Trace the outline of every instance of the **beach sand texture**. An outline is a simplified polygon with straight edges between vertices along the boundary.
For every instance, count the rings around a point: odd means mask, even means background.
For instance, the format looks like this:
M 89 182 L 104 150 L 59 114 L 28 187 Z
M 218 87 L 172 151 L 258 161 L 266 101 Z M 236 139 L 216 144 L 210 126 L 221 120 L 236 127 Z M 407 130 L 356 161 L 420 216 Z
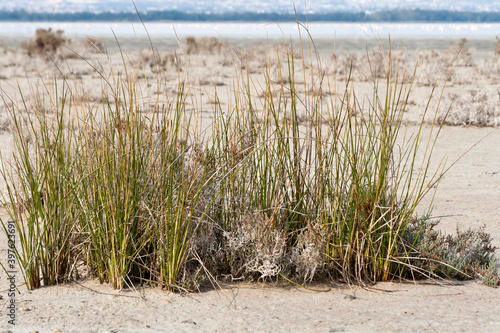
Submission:
M 20 332 L 59 330 L 63 332 L 281 332 L 491 332 L 500 331 L 500 290 L 486 287 L 479 281 L 419 281 L 415 284 L 392 282 L 379 283 L 368 288 L 340 284 L 314 285 L 318 289 L 332 288 L 327 292 L 315 292 L 284 284 L 241 283 L 221 283 L 222 289 L 206 288 L 200 293 L 180 294 L 169 293 L 152 288 L 116 291 L 109 285 L 87 280 L 28 291 L 21 284 L 15 297 L 17 307 L 16 326 L 8 325 L 6 313 L 8 283 L 4 272 L 0 272 L 0 331 Z M 474 61 L 474 50 L 461 51 L 448 79 L 441 103 L 440 114 L 444 114 L 451 105 L 448 123 L 443 129 L 434 153 L 436 164 L 445 157 L 449 166 L 466 151 L 500 125 L 500 55 L 493 53 L 479 62 Z M 433 216 L 442 218 L 439 228 L 447 232 L 484 225 L 493 238 L 493 245 L 500 248 L 500 131 L 490 135 L 459 160 L 442 179 L 434 199 Z M 37 56 L 31 57 L 20 47 L 0 47 L 0 86 L 5 96 L 17 96 L 17 86 L 31 98 L 54 78 L 59 81 L 65 75 L 81 90 L 89 101 L 100 101 L 102 78 L 94 68 L 109 76 L 110 62 L 116 70 L 124 70 L 120 54 L 101 54 L 91 46 L 74 43 L 70 49 L 65 49 L 54 55 L 52 60 Z M 267 61 L 272 73 L 278 74 L 275 56 L 280 47 L 254 45 L 246 49 L 230 53 L 224 45 L 199 41 L 194 44 L 184 43 L 182 50 L 177 49 L 178 59 L 172 51 L 159 54 L 165 60 L 163 72 L 167 91 L 174 93 L 178 78 L 178 65 L 188 69 L 191 99 L 187 103 L 192 112 L 199 113 L 209 121 L 212 113 L 211 97 L 215 88 L 222 101 L 227 100 L 239 61 L 245 60 L 251 75 L 259 74 L 259 64 Z M 393 57 L 399 58 L 401 67 L 411 67 L 418 58 L 418 66 L 406 115 L 411 132 L 424 113 L 434 80 L 439 80 L 435 94 L 439 95 L 449 69 L 448 65 L 457 54 L 459 48 L 455 45 L 446 51 L 421 50 L 416 55 L 394 50 Z M 341 92 L 351 60 L 354 66 L 354 83 L 358 94 L 371 94 L 370 72 L 380 71 L 377 77 L 384 77 L 384 50 L 361 50 L 357 53 L 321 56 L 322 68 L 331 78 L 337 77 L 335 84 Z M 128 51 L 125 60 L 130 72 L 138 68 L 140 93 L 145 96 L 158 90 L 152 50 Z M 0 104 L 0 149 L 4 157 L 12 154 L 12 139 L 8 125 L 5 98 Z M 0 255 L 2 262 L 6 257 L 7 242 L 4 234 L 0 233 Z M 429 107 L 436 108 L 438 98 L 434 98 Z M 431 202 L 427 197 L 422 204 L 423 209 Z M 367 53 L 373 68 L 367 67 Z

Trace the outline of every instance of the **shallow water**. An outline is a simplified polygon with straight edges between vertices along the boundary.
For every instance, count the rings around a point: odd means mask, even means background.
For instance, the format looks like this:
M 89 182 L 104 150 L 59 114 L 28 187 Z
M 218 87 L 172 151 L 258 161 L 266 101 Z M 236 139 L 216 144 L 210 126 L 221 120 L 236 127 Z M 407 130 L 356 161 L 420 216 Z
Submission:
M 472 38 L 489 37 L 494 37 L 500 33 L 500 23 L 346 23 L 324 22 L 314 22 L 308 24 L 308 29 L 313 36 L 320 37 L 344 37 L 367 38 L 380 37 L 384 38 L 390 34 L 394 37 L 429 37 L 434 38 L 453 37 L 457 38 L 464 37 Z M 296 23 L 287 22 L 273 23 L 251 22 L 147 22 L 146 27 L 150 36 L 184 36 L 188 35 L 222 37 L 266 37 L 277 38 L 296 34 L 298 28 Z M 97 36 L 112 35 L 112 31 L 119 36 L 147 36 L 143 24 L 119 22 L 0 22 L 0 35 L 31 35 L 39 28 L 62 29 L 70 35 L 76 34 L 92 35 Z
M 116 35 L 122 47 L 127 50 L 150 47 L 148 36 L 150 36 L 155 48 L 163 51 L 177 49 L 179 40 L 183 42 L 186 36 L 205 37 L 214 37 L 239 47 L 257 43 L 266 43 L 273 44 L 291 40 L 298 45 L 299 35 L 296 23 L 272 23 L 200 22 L 146 22 L 146 29 L 140 24 L 108 22 L 0 22 L 0 38 L 7 46 L 16 46 L 31 38 L 38 28 L 63 29 L 66 36 L 80 41 L 88 36 L 104 39 L 108 46 L 116 45 Z M 309 23 L 309 31 L 321 55 L 337 52 L 359 52 L 381 45 L 385 48 L 389 47 L 389 36 L 391 36 L 391 45 L 393 49 L 403 49 L 409 51 L 415 51 L 433 49 L 440 50 L 449 48 L 451 42 L 456 43 L 462 38 L 468 38 L 467 47 L 472 50 L 476 61 L 492 55 L 497 43 L 496 35 L 500 34 L 500 24 L 442 23 L 318 23 Z M 307 32 L 301 28 L 301 34 L 303 38 L 307 36 Z

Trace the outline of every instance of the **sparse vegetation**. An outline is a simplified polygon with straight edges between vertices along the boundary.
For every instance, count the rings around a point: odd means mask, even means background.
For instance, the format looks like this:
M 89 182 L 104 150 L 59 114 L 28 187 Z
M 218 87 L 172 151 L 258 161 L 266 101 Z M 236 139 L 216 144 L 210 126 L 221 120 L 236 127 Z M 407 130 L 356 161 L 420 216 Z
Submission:
M 16 151 L 10 160 L 4 159 L 3 178 L 7 185 L 7 194 L 4 198 L 11 219 L 15 222 L 20 241 L 16 254 L 29 289 L 77 278 L 84 273 L 79 267 L 84 263 L 89 275 L 120 289 L 136 283 L 150 283 L 171 290 L 182 289 L 195 290 L 203 279 L 226 276 L 250 280 L 283 278 L 306 282 L 321 278 L 339 279 L 349 283 L 364 283 L 422 276 L 471 278 L 483 276 L 489 285 L 498 284 L 490 238 L 483 230 L 460 233 L 454 238 L 434 234 L 427 219 L 415 221 L 416 208 L 440 180 L 443 165 L 432 171 L 429 166 L 434 146 L 444 120 L 431 124 L 430 135 L 423 136 L 424 117 L 418 125 L 416 133 L 408 133 L 403 118 L 414 79 L 388 54 L 378 59 L 379 66 L 373 72 L 373 99 L 365 103 L 359 100 L 352 79 L 352 68 L 344 73 L 347 80 L 344 91 L 336 91 L 335 82 L 321 68 L 313 47 L 308 50 L 277 52 L 275 64 L 262 63 L 259 79 L 250 74 L 244 63 L 240 64 L 228 101 L 221 101 L 216 91 L 211 97 L 213 112 L 212 122 L 208 125 L 186 107 L 190 93 L 188 70 L 179 68 L 189 61 L 177 61 L 173 54 L 179 80 L 174 93 L 162 83 L 162 62 L 156 68 L 158 87 L 156 94 L 143 96 L 138 86 L 138 72 L 110 68 L 110 75 L 102 75 L 102 98 L 97 102 L 82 98 L 66 79 L 49 84 L 31 101 L 19 90 L 20 99 L 3 96 L 9 107 Z M 186 45 L 193 51 L 220 52 L 221 44 L 188 39 Z M 50 50 L 57 50 L 51 36 L 62 39 L 62 32 L 55 35 L 49 30 L 42 33 Z M 153 52 L 146 61 L 156 64 L 162 59 Z M 417 158 L 421 144 L 429 146 L 421 160 Z

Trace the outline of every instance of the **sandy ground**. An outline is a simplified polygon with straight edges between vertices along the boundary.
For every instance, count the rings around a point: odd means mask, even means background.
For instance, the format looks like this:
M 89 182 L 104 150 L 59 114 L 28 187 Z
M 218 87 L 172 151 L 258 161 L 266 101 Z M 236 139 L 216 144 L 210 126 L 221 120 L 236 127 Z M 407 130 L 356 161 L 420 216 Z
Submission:
M 487 287 L 476 281 L 436 284 L 422 282 L 418 284 L 400 283 L 380 283 L 368 289 L 343 285 L 320 285 L 313 288 L 322 289 L 331 288 L 330 292 L 313 292 L 296 287 L 255 284 L 242 284 L 224 285 L 222 290 L 207 289 L 200 293 L 178 295 L 147 288 L 134 291 L 114 291 L 110 286 L 91 281 L 55 286 L 28 292 L 22 285 L 15 297 L 17 307 L 16 326 L 8 324 L 5 312 L 10 299 L 7 294 L 8 284 L 3 274 L 0 280 L 2 313 L 0 327 L 3 331 L 26 332 L 33 330 L 51 332 L 56 329 L 65 332 L 157 332 L 183 331 L 218 332 L 388 332 L 492 332 L 500 330 L 500 290 Z M 498 203 L 500 188 L 500 156 L 497 149 L 500 138 L 499 130 L 480 144 L 453 167 L 442 181 L 436 194 L 434 216 L 444 216 L 440 227 L 452 233 L 456 227 L 477 227 L 485 223 L 494 240 L 494 245 L 500 248 L 500 207 Z M 446 127 L 436 151 L 437 158 L 447 154 L 450 162 L 493 129 L 487 128 Z M 2 259 L 5 259 L 5 238 L 1 237 Z
M 240 285 L 218 291 L 211 290 L 198 294 L 182 295 L 169 294 L 155 290 L 140 290 L 138 295 L 131 292 L 114 292 L 107 286 L 101 286 L 91 280 L 81 286 L 74 284 L 40 289 L 33 292 L 25 292 L 15 297 L 19 308 L 16 327 L 2 322 L 1 329 L 16 332 L 27 332 L 35 329 L 41 332 L 50 332 L 57 329 L 63 332 L 189 332 L 193 331 L 206 332 L 386 332 L 498 332 L 500 304 L 498 300 L 499 292 L 474 282 L 469 282 L 459 286 L 442 286 L 383 283 L 376 285 L 377 290 L 350 289 L 344 286 L 333 286 L 332 291 L 323 293 L 307 291 L 296 288 L 283 288 L 255 285 Z
M 8 296 L 9 285 L 5 273 L 0 272 L 0 331 L 20 332 L 153 332 L 189 331 L 212 332 L 286 332 L 393 332 L 489 332 L 500 331 L 500 289 L 487 288 L 478 281 L 460 282 L 380 283 L 369 288 L 351 287 L 339 284 L 313 286 L 318 289 L 332 289 L 327 292 L 314 292 L 297 287 L 255 284 L 238 284 L 222 285 L 222 289 L 208 288 L 200 293 L 178 295 L 151 288 L 115 292 L 109 285 L 100 285 L 95 281 L 85 281 L 28 291 L 20 284 L 16 298 L 16 326 L 8 324 L 7 307 L 12 298 Z M 484 224 L 494 239 L 493 244 L 500 248 L 500 130 L 481 142 L 450 169 L 439 186 L 434 202 L 433 216 L 442 218 L 441 229 L 451 233 L 457 228 L 479 227 Z M 477 64 L 464 57 L 448 80 L 442 103 L 445 109 L 453 102 L 450 121 L 455 124 L 484 126 L 445 126 L 435 152 L 434 164 L 446 157 L 449 165 L 500 124 L 500 60 L 492 58 Z M 86 61 L 77 57 L 55 58 L 55 62 L 28 57 L 23 50 L 4 47 L 0 60 L 2 80 L 0 86 L 5 96 L 14 96 L 17 83 L 27 95 L 32 95 L 30 88 L 42 90 L 51 74 L 59 81 L 63 75 L 69 76 L 78 88 L 83 90 L 90 101 L 100 99 L 101 76 L 91 67 L 104 69 L 100 73 L 108 78 L 110 65 L 120 61 L 119 57 L 109 58 L 82 46 L 74 46 Z M 190 67 L 190 80 L 193 86 L 191 106 L 193 111 L 205 113 L 210 117 L 212 89 L 216 86 L 223 99 L 229 95 L 228 86 L 235 74 L 238 63 L 234 55 L 209 49 L 195 51 L 192 56 L 182 58 Z M 407 117 L 411 123 L 422 117 L 431 88 L 430 79 L 433 75 L 443 82 L 447 71 L 442 68 L 449 54 L 426 51 L 417 56 L 423 60 L 416 78 Z M 172 53 L 162 54 L 166 87 L 156 86 L 151 50 L 131 53 L 126 60 L 129 65 L 141 60 L 145 65 L 139 69 L 143 94 L 163 88 L 167 94 L 172 92 L 178 77 L 177 65 Z M 10 132 L 1 126 L 0 150 L 7 157 L 12 151 Z M 0 232 L 0 259 L 5 263 L 7 242 L 4 235 Z M 330 76 L 346 74 L 326 61 L 324 69 Z M 371 84 L 360 76 L 355 77 L 355 85 L 368 92 Z M 0 122 L 6 121 L 6 99 L 0 105 Z M 250 72 L 258 73 L 258 63 L 248 56 Z M 271 74 L 277 75 L 277 64 L 270 61 Z M 265 54 L 258 47 L 253 49 L 254 54 Z M 338 62 L 347 61 L 351 55 L 345 55 Z M 430 197 L 421 206 L 430 204 Z

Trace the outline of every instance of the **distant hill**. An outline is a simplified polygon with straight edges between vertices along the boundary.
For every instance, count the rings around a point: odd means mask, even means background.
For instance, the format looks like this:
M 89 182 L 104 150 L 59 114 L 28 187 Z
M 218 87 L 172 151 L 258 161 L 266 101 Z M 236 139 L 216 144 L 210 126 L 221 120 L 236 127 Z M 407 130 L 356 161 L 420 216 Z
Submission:
M 500 12 L 462 12 L 438 10 L 413 10 L 402 10 L 371 12 L 338 12 L 312 13 L 307 15 L 301 14 L 281 13 L 232 12 L 220 13 L 190 13 L 179 11 L 164 11 L 152 10 L 139 14 L 144 21 L 238 21 L 253 22 L 294 20 L 298 17 L 299 21 L 317 21 L 340 22 L 472 22 L 476 23 L 487 22 L 500 22 Z M 19 11 L 5 11 L 0 11 L 0 21 L 60 21 L 65 22 L 70 21 L 140 21 L 136 12 L 64 12 L 54 13 Z

